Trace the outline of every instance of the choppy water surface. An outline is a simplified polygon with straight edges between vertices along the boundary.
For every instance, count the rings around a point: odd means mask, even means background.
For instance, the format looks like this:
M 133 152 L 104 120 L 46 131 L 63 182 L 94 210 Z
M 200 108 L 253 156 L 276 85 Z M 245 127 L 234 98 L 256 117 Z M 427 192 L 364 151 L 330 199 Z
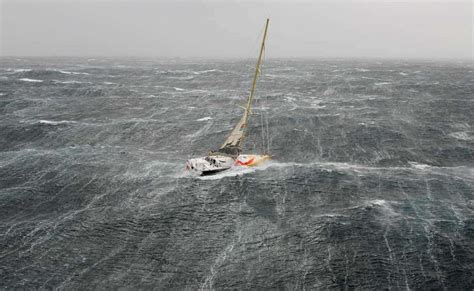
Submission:
M 218 147 L 242 113 L 240 107 L 249 89 L 253 61 L 233 61 L 126 59 L 26 59 L 2 58 L 0 72 L 0 288 L 63 288 L 67 289 L 137 287 L 208 289 L 273 287 L 293 289 L 316 288 L 471 289 L 474 285 L 474 80 L 472 63 L 403 62 L 399 61 L 267 60 L 254 111 L 247 152 L 260 152 L 267 143 L 275 160 L 258 169 L 229 171 L 202 179 L 184 174 L 184 161 Z M 267 119 L 270 139 L 261 141 Z

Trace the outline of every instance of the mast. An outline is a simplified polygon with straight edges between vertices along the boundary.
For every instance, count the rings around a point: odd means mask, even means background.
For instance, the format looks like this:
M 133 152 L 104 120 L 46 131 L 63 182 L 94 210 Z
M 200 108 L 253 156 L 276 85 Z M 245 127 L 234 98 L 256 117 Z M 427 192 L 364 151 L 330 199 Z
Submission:
M 269 22 L 269 18 L 267 18 L 266 21 L 264 33 L 261 45 L 260 50 L 259 56 L 257 62 L 254 76 L 250 93 L 248 99 L 246 108 L 244 116 L 245 116 L 245 127 L 246 129 L 247 127 L 248 120 L 251 112 L 251 107 L 255 92 L 257 80 L 258 77 L 260 72 L 260 68 L 262 60 L 262 57 L 265 46 L 265 41 L 266 39 Z M 243 143 L 243 140 L 247 131 L 245 128 L 244 133 L 241 143 Z
M 217 152 L 227 154 L 236 157 L 239 155 L 242 150 L 242 146 L 247 130 L 247 125 L 251 111 L 252 102 L 255 94 L 257 79 L 260 72 L 260 68 L 262 61 L 263 52 L 265 47 L 265 42 L 267 34 L 269 19 L 267 18 L 259 55 L 257 62 L 254 76 L 252 84 L 250 93 L 248 97 L 247 102 L 243 116 L 231 132 L 224 143 L 221 147 Z

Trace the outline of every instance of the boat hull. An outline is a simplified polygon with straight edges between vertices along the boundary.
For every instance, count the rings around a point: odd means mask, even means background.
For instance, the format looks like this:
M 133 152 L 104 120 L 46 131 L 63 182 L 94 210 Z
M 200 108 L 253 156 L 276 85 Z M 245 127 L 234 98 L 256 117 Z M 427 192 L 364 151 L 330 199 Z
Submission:
M 223 168 L 221 169 L 212 170 L 204 171 L 199 173 L 200 176 L 208 176 L 216 174 L 227 170 L 231 168 Z
M 235 159 L 231 157 L 215 155 L 191 159 L 186 162 L 186 169 L 197 173 L 202 176 L 215 174 L 229 169 L 235 166 L 242 167 L 252 167 L 257 166 L 271 159 L 271 155 L 264 155 L 242 154 Z
M 215 155 L 211 155 L 213 156 L 208 156 L 191 159 L 187 160 L 186 165 L 186 169 L 197 173 L 201 175 L 208 175 L 217 173 L 231 168 L 235 164 L 235 159 L 231 157 L 225 156 Z

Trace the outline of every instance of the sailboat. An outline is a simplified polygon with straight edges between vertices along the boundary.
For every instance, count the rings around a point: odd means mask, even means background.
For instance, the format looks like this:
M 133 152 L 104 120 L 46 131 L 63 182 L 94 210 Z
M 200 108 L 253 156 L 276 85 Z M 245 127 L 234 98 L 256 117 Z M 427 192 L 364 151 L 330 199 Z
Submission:
M 209 152 L 207 156 L 186 160 L 186 169 L 199 173 L 201 175 L 208 175 L 227 170 L 235 166 L 255 166 L 271 158 L 271 156 L 267 154 L 257 155 L 259 154 L 242 154 L 243 146 L 246 134 L 248 133 L 248 124 L 256 88 L 257 80 L 260 73 L 260 67 L 262 63 L 262 57 L 265 46 L 265 42 L 267 34 L 269 19 L 267 19 L 265 25 L 264 33 L 257 62 L 251 89 L 247 100 L 243 115 L 240 120 L 233 129 L 223 144 L 218 150 Z

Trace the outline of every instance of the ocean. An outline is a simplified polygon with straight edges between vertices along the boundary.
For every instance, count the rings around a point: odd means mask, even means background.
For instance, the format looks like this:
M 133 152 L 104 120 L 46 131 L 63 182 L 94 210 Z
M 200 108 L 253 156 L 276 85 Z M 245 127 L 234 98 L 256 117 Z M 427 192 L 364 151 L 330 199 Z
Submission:
M 0 289 L 212 289 L 320 289 L 471 290 L 474 286 L 474 71 L 473 62 L 449 61 L 270 59 L 264 63 L 244 153 L 271 152 L 274 160 L 255 168 L 238 168 L 203 178 L 185 172 L 185 161 L 219 147 L 239 119 L 251 84 L 253 59 L 206 60 L 202 59 L 107 58 L 6 58 L 0 60 Z

